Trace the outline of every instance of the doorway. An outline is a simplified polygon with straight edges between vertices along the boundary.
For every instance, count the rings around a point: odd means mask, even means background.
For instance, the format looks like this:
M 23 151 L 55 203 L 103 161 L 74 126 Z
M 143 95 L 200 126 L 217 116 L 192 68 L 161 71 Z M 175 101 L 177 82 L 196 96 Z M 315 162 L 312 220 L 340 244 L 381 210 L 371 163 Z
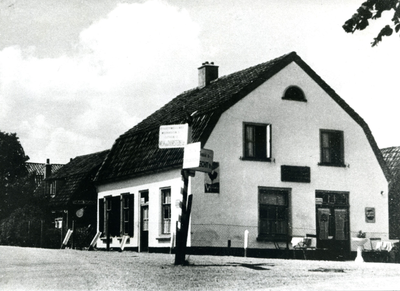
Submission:
M 350 252 L 349 207 L 349 192 L 320 191 L 316 191 L 316 214 L 317 244 L 317 248 L 322 249 L 326 249 L 334 252 L 341 256 L 347 256 Z
M 140 252 L 147 252 L 148 250 L 148 243 L 149 237 L 148 233 L 149 227 L 149 192 L 147 191 L 142 191 L 140 194 L 140 218 L 141 216 L 140 223 Z

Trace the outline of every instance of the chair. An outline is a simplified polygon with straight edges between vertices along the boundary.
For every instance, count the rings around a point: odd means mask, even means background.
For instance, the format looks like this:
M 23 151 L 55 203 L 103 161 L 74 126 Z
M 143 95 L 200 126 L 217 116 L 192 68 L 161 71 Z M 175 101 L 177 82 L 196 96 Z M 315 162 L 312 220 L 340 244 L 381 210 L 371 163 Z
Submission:
M 377 242 L 381 242 L 381 238 L 369 238 L 371 247 L 371 251 L 376 250 L 377 250 L 377 247 L 378 249 L 380 244 Z M 374 241 L 375 243 L 375 244 L 373 243 Z
M 296 238 L 295 236 L 292 240 L 292 244 L 294 249 L 298 249 L 302 250 L 302 252 L 305 260 L 307 257 L 306 251 L 309 249 L 315 249 L 316 247 L 316 235 L 308 234 L 306 234 L 306 237 Z

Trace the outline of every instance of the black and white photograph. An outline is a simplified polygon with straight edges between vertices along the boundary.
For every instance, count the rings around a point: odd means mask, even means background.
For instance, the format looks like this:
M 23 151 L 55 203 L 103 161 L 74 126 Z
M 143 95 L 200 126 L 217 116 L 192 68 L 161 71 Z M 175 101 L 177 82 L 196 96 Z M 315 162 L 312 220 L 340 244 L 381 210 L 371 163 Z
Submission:
M 399 79 L 400 57 L 400 0 L 124 0 L 0 0 L 0 290 L 300 290 L 400 290 L 400 113 Z

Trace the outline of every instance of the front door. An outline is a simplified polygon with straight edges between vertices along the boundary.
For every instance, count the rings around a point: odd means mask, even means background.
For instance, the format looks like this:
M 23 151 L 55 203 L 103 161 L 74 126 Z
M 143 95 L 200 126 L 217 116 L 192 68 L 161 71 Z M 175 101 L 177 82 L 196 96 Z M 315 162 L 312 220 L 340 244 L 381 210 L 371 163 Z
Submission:
M 349 253 L 350 249 L 349 222 L 349 194 L 347 192 L 316 191 L 316 206 L 317 248 L 330 250 L 335 252 L 340 255 L 345 256 Z
M 143 191 L 145 192 L 141 192 L 141 196 L 140 217 L 141 215 L 140 224 L 140 252 L 147 252 L 148 250 L 148 241 L 149 237 L 148 233 L 149 223 L 149 210 L 148 195 L 148 191 Z

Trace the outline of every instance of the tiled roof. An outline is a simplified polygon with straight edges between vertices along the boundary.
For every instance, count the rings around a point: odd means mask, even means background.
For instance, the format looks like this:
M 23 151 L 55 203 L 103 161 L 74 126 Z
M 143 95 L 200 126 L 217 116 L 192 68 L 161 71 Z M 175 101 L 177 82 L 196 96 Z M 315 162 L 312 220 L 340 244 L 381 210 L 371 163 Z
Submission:
M 392 176 L 394 179 L 398 179 L 400 174 L 400 147 L 389 147 L 387 148 L 381 149 L 382 154 L 385 161 L 388 167 L 391 172 Z
M 38 163 L 30 162 L 26 162 L 26 166 L 29 173 L 30 174 L 34 173 L 36 175 L 44 175 L 44 171 L 46 164 L 44 163 Z M 64 166 L 63 164 L 51 164 L 52 168 L 52 173 L 53 173 L 57 172 L 60 168 Z
M 119 137 L 116 141 L 96 176 L 95 181 L 101 184 L 110 181 L 121 180 L 147 174 L 181 167 L 183 160 L 183 149 L 158 149 L 159 125 L 180 124 L 187 122 L 187 116 L 192 114 L 192 134 L 193 142 L 201 142 L 203 146 L 209 137 L 221 114 L 290 63 L 295 62 L 316 82 L 362 127 L 370 143 L 385 174 L 388 172 L 378 147 L 367 125 L 362 118 L 323 81 L 294 51 L 275 59 L 217 79 L 210 84 L 202 88 L 197 88 L 184 92 L 176 97 L 170 102 Z
M 70 202 L 72 198 L 83 200 L 93 198 L 95 202 L 96 196 L 96 191 L 93 183 L 93 179 L 104 159 L 109 151 L 108 150 L 81 156 L 79 156 L 73 159 L 56 173 L 50 176 L 47 180 L 51 181 L 54 180 L 61 181 L 60 186 L 57 190 L 56 195 L 50 202 L 50 206 L 65 206 Z

